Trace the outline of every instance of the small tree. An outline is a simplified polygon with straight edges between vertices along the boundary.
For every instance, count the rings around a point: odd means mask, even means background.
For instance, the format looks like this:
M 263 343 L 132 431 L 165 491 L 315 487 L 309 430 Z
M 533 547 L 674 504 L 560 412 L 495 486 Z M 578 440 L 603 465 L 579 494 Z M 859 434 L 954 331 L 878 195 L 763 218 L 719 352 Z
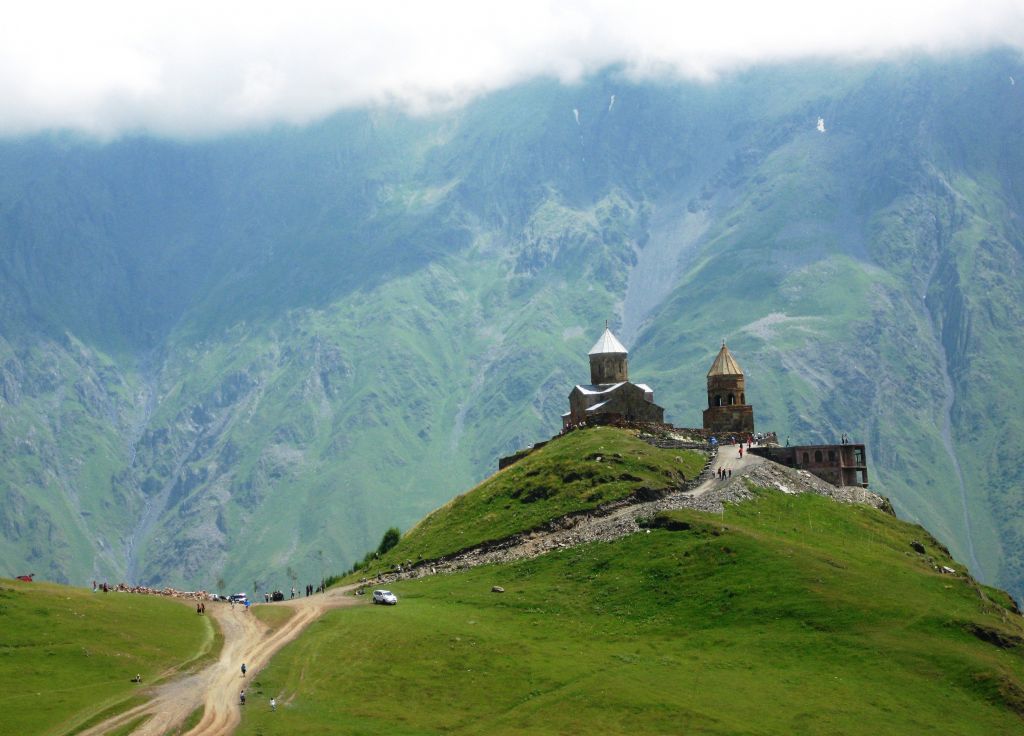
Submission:
M 377 553 L 383 555 L 398 544 L 400 537 L 400 531 L 397 527 L 392 527 L 385 532 L 378 548 Z

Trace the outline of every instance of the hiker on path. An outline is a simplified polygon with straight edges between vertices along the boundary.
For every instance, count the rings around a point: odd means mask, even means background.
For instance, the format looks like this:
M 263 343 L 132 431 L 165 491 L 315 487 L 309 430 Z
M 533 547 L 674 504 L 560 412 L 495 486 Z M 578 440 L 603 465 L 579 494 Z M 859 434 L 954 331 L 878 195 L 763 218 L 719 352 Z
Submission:
M 239 696 L 240 700 L 240 705 L 244 705 L 246 701 L 246 697 L 244 688 L 240 692 Z
M 270 701 L 270 706 L 272 711 L 276 711 L 276 698 L 272 697 Z
M 242 677 L 245 677 L 247 670 L 246 664 L 242 662 L 241 667 L 241 673 Z

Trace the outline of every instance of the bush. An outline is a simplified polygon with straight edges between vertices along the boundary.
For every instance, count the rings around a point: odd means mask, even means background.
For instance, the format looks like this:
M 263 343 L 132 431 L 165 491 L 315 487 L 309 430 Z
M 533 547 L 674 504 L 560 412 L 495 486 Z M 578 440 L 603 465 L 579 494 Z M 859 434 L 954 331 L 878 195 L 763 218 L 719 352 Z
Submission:
M 353 564 L 350 573 L 354 573 L 361 570 L 366 570 L 372 562 L 388 551 L 395 547 L 399 542 L 401 534 L 398 528 L 392 527 L 385 532 L 377 550 L 366 553 L 362 560 Z
M 377 551 L 378 555 L 383 555 L 398 544 L 400 537 L 400 529 L 393 527 L 387 530 L 384 534 Z

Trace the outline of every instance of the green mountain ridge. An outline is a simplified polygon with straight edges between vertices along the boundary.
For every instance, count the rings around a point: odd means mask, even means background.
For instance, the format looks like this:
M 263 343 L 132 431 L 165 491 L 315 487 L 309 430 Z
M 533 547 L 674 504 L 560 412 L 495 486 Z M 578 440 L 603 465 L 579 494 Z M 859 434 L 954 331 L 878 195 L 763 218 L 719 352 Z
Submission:
M 603 320 L 610 317 L 631 350 L 632 375 L 653 385 L 670 422 L 698 425 L 705 370 L 724 336 L 746 370 L 759 426 L 804 441 L 832 440 L 842 431 L 869 442 L 872 479 L 904 516 L 929 526 L 981 578 L 1022 594 L 1020 468 L 1006 439 L 1020 423 L 1011 398 L 1020 393 L 1022 103 L 1008 76 L 1021 74 L 1019 54 L 854 65 L 781 66 L 733 75 L 715 84 L 642 84 L 611 70 L 576 86 L 534 81 L 434 117 L 410 118 L 391 111 L 348 112 L 304 129 L 277 129 L 194 144 L 133 137 L 102 145 L 59 134 L 0 143 L 0 493 L 0 544 L 5 560 L 56 580 L 119 579 L 200 587 L 283 586 L 349 566 L 391 525 L 405 526 L 488 473 L 496 458 L 553 433 L 571 384 L 586 378 L 585 353 Z

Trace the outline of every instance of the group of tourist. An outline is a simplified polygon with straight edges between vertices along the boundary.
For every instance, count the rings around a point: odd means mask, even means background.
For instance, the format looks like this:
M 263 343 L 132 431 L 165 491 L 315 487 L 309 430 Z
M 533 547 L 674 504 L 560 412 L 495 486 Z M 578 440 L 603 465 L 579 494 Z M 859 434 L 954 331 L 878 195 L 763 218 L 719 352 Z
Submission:
M 246 705 L 246 692 L 244 688 L 240 689 L 239 697 L 240 705 Z M 271 697 L 269 704 L 272 711 L 276 711 L 276 697 Z M 241 674 L 242 678 L 246 678 L 247 666 L 244 662 L 241 665 Z

